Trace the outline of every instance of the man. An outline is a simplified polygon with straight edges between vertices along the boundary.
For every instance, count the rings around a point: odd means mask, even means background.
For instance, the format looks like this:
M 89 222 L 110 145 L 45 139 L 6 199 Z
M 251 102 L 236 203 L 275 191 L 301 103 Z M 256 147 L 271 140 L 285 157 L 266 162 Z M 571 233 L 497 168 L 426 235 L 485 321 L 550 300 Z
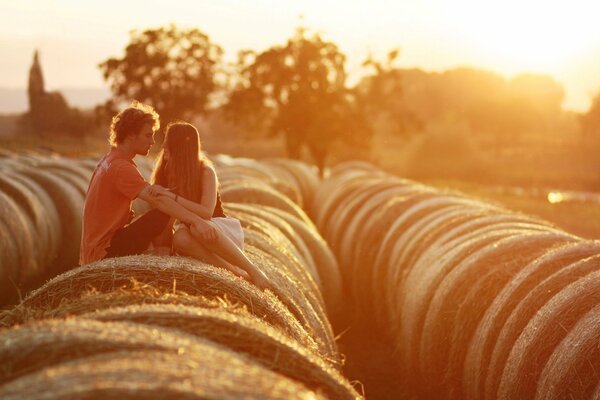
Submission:
M 112 148 L 99 162 L 91 178 L 84 204 L 82 238 L 79 264 L 84 265 L 104 258 L 143 253 L 153 240 L 164 231 L 171 217 L 187 223 L 202 238 L 209 244 L 217 239 L 215 229 L 200 217 L 184 208 L 169 197 L 158 195 L 168 190 L 158 185 L 150 185 L 141 175 L 133 159 L 137 155 L 147 155 L 154 142 L 154 134 L 159 126 L 159 115 L 149 106 L 134 101 L 131 106 L 124 110 L 113 118 L 111 126 L 110 141 Z M 146 201 L 154 208 L 134 221 L 131 203 L 136 197 Z

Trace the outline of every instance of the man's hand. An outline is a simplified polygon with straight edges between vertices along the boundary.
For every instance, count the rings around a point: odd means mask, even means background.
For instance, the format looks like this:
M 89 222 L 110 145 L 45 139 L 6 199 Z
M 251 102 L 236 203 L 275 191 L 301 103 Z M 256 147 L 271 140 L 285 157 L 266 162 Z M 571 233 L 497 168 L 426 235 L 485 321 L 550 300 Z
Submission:
M 205 220 L 199 218 L 199 219 L 192 223 L 190 227 L 190 231 L 192 235 L 203 243 L 208 245 L 216 243 L 218 237 L 216 229 L 212 224 Z

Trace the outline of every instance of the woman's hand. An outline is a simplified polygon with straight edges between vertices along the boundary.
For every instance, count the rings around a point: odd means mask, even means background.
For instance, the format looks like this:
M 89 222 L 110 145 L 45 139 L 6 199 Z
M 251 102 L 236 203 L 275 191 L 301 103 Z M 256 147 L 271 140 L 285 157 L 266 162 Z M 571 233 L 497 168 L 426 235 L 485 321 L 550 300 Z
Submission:
M 214 225 L 200 218 L 198 218 L 190 227 L 190 231 L 193 237 L 197 239 L 202 243 L 209 245 L 216 243 L 218 237 L 216 229 L 218 229 Z

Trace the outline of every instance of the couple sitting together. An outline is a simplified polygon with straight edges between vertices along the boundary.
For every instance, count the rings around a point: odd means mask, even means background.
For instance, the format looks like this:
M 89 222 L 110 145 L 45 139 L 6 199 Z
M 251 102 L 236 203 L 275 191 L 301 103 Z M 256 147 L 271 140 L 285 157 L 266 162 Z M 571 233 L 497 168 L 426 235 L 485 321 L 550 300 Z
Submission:
M 110 136 L 111 150 L 98 163 L 93 174 L 87 191 L 83 213 L 83 226 L 80 256 L 80 265 L 111 257 L 116 257 L 143 253 L 152 245 L 170 245 L 174 253 L 199 259 L 216 266 L 224 268 L 262 288 L 266 288 L 269 284 L 266 275 L 250 261 L 243 252 L 244 235 L 239 221 L 224 214 L 218 189 L 218 181 L 215 171 L 208 160 L 201 155 L 198 130 L 192 125 L 184 122 L 171 123 L 167 127 L 162 151 L 155 166 L 151 184 L 145 181 L 133 160 L 136 155 L 147 155 L 154 142 L 154 135 L 159 126 L 159 116 L 151 107 L 135 102 L 112 119 Z M 153 209 L 135 219 L 130 205 L 136 197 L 149 203 Z

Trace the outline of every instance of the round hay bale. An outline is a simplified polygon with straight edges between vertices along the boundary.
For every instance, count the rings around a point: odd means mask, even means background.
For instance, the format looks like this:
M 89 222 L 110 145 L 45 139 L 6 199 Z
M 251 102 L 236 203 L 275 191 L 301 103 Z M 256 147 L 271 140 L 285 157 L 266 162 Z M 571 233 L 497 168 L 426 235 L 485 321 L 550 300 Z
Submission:
M 271 168 L 276 167 L 283 169 L 292 175 L 294 178 L 302 196 L 303 204 L 311 204 L 313 196 L 320 182 L 318 167 L 296 160 L 281 158 L 271 158 L 262 160 L 262 162 Z
M 8 300 L 9 295 L 14 293 L 17 286 L 40 273 L 40 267 L 38 263 L 38 256 L 39 248 L 35 246 L 35 228 L 24 210 L 20 208 L 14 200 L 0 190 L 0 222 L 2 229 L 0 245 L 0 268 L 2 271 L 2 280 L 0 284 L 3 290 L 0 294 L 0 300 L 4 301 Z
M 306 245 L 315 263 L 322 286 L 322 294 L 326 304 L 330 317 L 342 310 L 342 290 L 341 275 L 338 266 L 337 260 L 326 242 L 314 226 L 309 226 L 303 223 L 304 222 L 293 215 L 286 212 L 272 207 L 255 205 L 255 206 L 279 217 L 286 221 L 301 238 Z
M 13 310 L 12 320 L 18 320 L 21 312 L 29 312 L 33 309 L 48 310 L 61 307 L 61 303 L 77 297 L 93 288 L 98 292 L 112 292 L 119 288 L 133 288 L 140 284 L 148 284 L 161 291 L 175 293 L 180 292 L 195 296 L 203 296 L 216 299 L 227 293 L 232 302 L 245 305 L 252 313 L 278 328 L 308 348 L 313 349 L 317 348 L 316 342 L 280 300 L 268 291 L 261 291 L 253 285 L 227 271 L 204 264 L 197 260 L 180 257 L 163 257 L 143 255 L 101 260 L 63 273 L 28 295 L 19 306 Z M 26 319 L 28 315 L 20 315 Z
M 533 261 L 515 275 L 495 298 L 481 320 L 468 349 L 464 368 L 463 391 L 467 399 L 479 399 L 484 397 L 485 382 L 489 371 L 490 359 L 500 332 L 511 312 L 526 295 L 540 282 L 557 271 L 573 263 L 596 254 L 600 254 L 600 242 L 582 241 L 575 241 L 545 252 L 542 256 Z
M 254 176 L 246 176 L 238 172 L 234 171 L 228 169 L 218 172 L 219 182 L 219 187 L 221 190 L 242 185 L 248 185 L 267 188 L 267 190 L 274 190 L 288 199 L 298 206 L 302 207 L 303 203 L 301 195 L 299 191 L 292 183 L 284 181 L 271 179 L 267 180 Z
M 203 400 L 208 399 L 311 399 L 325 399 L 320 394 L 310 391 L 298 382 L 294 382 L 231 353 L 220 354 L 213 351 L 206 352 L 206 356 L 177 355 L 153 350 L 102 354 L 56 366 L 11 382 L 0 389 L 0 395 L 7 400 L 30 398 L 53 400 L 69 398 L 102 399 L 137 399 L 142 400 L 165 399 Z
M 321 353 L 326 358 L 339 362 L 336 345 L 331 327 L 326 315 L 322 298 L 318 290 L 311 290 L 299 282 L 290 274 L 281 269 L 281 265 L 273 256 L 254 247 L 248 246 L 247 253 L 261 268 L 269 278 L 273 292 L 315 339 Z
M 316 394 L 307 390 L 304 386 L 269 370 L 212 342 L 188 335 L 178 334 L 170 330 L 129 323 L 101 322 L 81 319 L 70 321 L 42 321 L 33 329 L 21 328 L 11 342 L 10 351 L 11 369 L 3 370 L 13 374 L 12 380 L 0 387 L 0 397 L 5 399 L 40 398 L 56 399 L 65 398 L 138 398 L 143 399 L 166 398 L 222 399 L 251 398 L 315 398 Z M 19 378 L 14 378 L 15 373 L 21 373 Z M 25 363 L 25 371 L 19 369 Z
M 311 226 L 312 222 L 300 207 L 294 203 L 288 198 L 280 193 L 264 185 L 260 185 L 244 183 L 233 186 L 221 188 L 221 197 L 224 202 L 229 202 L 257 204 L 275 207 L 285 211 L 299 218 Z
M 271 233 L 274 227 L 289 240 L 290 244 L 284 247 L 292 247 L 290 250 L 293 254 L 308 270 L 322 292 L 321 281 L 314 260 L 305 243 L 300 237 L 285 220 L 271 212 L 266 212 L 265 206 L 242 204 L 244 203 L 230 203 L 225 207 L 228 213 L 233 212 L 233 214 L 238 215 L 242 218 L 249 215 L 260 219 L 271 226 L 263 229 L 264 234 L 266 229 Z M 280 243 L 283 241 L 275 237 L 273 238 Z M 278 248 L 285 245 L 276 244 Z M 271 207 L 269 209 L 277 210 Z M 282 236 L 275 234 L 280 238 Z M 236 214 L 237 211 L 241 214 Z
M 354 190 L 358 189 L 360 182 L 378 177 L 382 179 L 386 176 L 382 173 L 376 174 L 368 172 L 348 170 L 338 176 L 323 180 L 320 185 L 313 198 L 313 202 L 310 206 L 309 212 L 316 224 L 322 230 L 327 225 L 325 219 L 329 213 L 337 207 L 344 200 L 343 196 L 339 193 L 341 187 L 345 189 L 350 182 L 358 181 L 347 189 Z
M 498 389 L 498 399 L 534 398 L 540 375 L 548 360 L 556 348 L 582 317 L 598 304 L 600 289 L 600 271 L 596 270 L 566 286 L 546 303 L 528 323 L 513 346 L 506 363 Z
M 207 339 L 220 344 L 238 353 L 245 354 L 251 359 L 276 372 L 302 383 L 310 389 L 317 391 L 335 399 L 356 398 L 357 394 L 339 372 L 330 365 L 269 325 L 248 313 L 235 315 L 221 309 L 209 309 L 168 305 L 145 305 L 106 309 L 99 312 L 87 314 L 82 317 L 104 321 L 120 321 L 154 325 L 166 328 L 171 328 Z
M 78 265 L 79 255 L 79 249 L 81 240 L 82 214 L 84 198 L 74 187 L 50 172 L 28 168 L 19 170 L 18 173 L 33 180 L 41 186 L 47 193 L 53 201 L 60 218 L 62 236 L 57 257 L 54 264 L 50 266 L 51 273 L 55 273 L 66 270 L 74 266 Z
M 46 191 L 35 181 L 14 171 L 6 171 L 5 176 L 25 187 L 31 194 L 31 198 L 28 197 L 26 201 L 31 201 L 35 203 L 34 197 L 39 203 L 41 208 L 37 210 L 32 203 L 31 218 L 40 235 L 40 242 L 41 251 L 46 250 L 44 259 L 41 265 L 43 269 L 42 274 L 37 278 L 42 279 L 46 279 L 50 274 L 49 268 L 55 261 L 58 256 L 59 248 L 62 236 L 62 226 L 56 206 Z M 30 284 L 37 285 L 35 281 Z
M 491 243 L 485 247 L 473 253 L 450 271 L 442 280 L 428 308 L 423 328 L 423 334 L 421 340 L 421 371 L 429 377 L 439 377 L 445 388 L 444 392 L 451 393 L 454 398 L 464 398 L 462 391 L 463 365 L 470 342 L 480 320 L 488 307 L 502 288 L 515 273 L 547 251 L 575 239 L 565 233 L 542 232 L 529 234 L 524 233 Z
M 600 336 L 600 308 L 598 304 L 585 315 L 580 320 L 554 350 L 543 370 L 538 381 L 535 399 L 557 400 L 570 398 L 575 399 L 593 399 L 595 389 L 600 380 L 597 372 L 600 367 L 600 348 L 597 341 Z
M 573 263 L 558 270 L 529 290 L 525 297 L 513 308 L 498 335 L 490 360 L 488 372 L 485 382 L 485 399 L 497 398 L 501 379 L 504 372 L 512 361 L 509 358 L 516 343 L 529 324 L 551 298 L 564 288 L 576 281 L 600 269 L 600 253 Z
M 308 289 L 309 287 L 316 294 L 320 294 L 318 278 L 318 274 L 313 264 L 312 271 L 308 265 L 302 263 L 302 257 L 289 239 L 273 225 L 258 217 L 250 213 L 243 211 L 232 211 L 232 216 L 240 220 L 245 233 L 245 243 L 256 246 L 279 260 L 281 264 L 290 275 L 295 277 L 298 281 Z M 247 235 L 252 232 L 256 232 L 260 235 Z
M 472 254 L 507 237 L 523 234 L 524 232 L 510 224 L 504 229 L 494 229 L 486 232 L 490 227 L 472 231 L 467 235 L 458 238 L 441 247 L 434 246 L 430 248 L 419 258 L 406 279 L 404 287 L 409 288 L 412 295 L 405 295 L 401 304 L 390 303 L 387 308 L 401 310 L 401 316 L 403 323 L 396 329 L 397 345 L 409 370 L 418 375 L 423 371 L 420 367 L 420 358 L 423 354 L 419 344 L 424 333 L 424 326 L 430 304 L 443 280 L 455 267 Z M 393 290 L 394 286 L 390 285 L 387 290 Z

